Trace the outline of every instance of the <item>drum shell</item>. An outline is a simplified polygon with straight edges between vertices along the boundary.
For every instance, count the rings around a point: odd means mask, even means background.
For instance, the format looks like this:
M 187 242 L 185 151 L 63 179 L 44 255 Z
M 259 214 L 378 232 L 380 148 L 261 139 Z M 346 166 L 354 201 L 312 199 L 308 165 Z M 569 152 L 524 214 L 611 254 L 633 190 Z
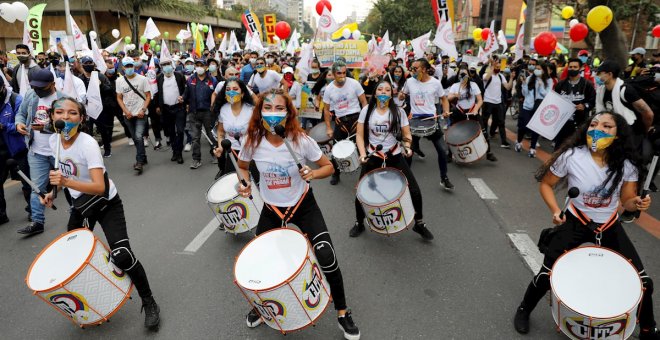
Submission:
M 332 151 L 333 158 L 334 158 L 338 165 L 339 170 L 342 172 L 353 172 L 359 169 L 361 166 L 356 145 L 352 141 L 348 140 L 342 140 L 334 145 Z M 339 153 L 339 152 L 344 150 L 344 148 L 351 148 L 352 152 L 343 158 Z
M 231 199 L 220 202 L 215 202 L 209 197 L 211 189 L 218 183 L 228 176 L 237 176 L 233 172 L 223 176 L 216 181 L 208 188 L 206 193 L 207 203 L 209 207 L 220 223 L 224 224 L 224 229 L 227 233 L 238 234 L 246 232 L 255 228 L 260 217 L 260 213 L 263 207 L 263 201 L 258 190 L 251 189 L 253 199 L 251 200 L 236 193 Z
M 63 315 L 69 318 L 77 325 L 83 326 L 100 324 L 107 320 L 123 306 L 130 296 L 133 286 L 130 277 L 124 272 L 114 266 L 109 260 L 109 250 L 98 238 L 94 237 L 94 246 L 89 256 L 78 271 L 59 285 L 50 289 L 33 292 L 41 299 L 52 306 Z M 80 232 L 80 228 L 61 235 L 53 243 L 75 232 Z M 32 269 L 32 265 L 28 274 L 29 278 Z M 36 262 L 41 254 L 41 252 L 34 261 Z M 48 249 L 48 245 L 42 252 Z
M 425 137 L 433 135 L 437 131 L 438 127 L 437 121 L 434 119 L 429 119 L 425 121 L 417 118 L 414 118 L 409 121 L 411 133 L 414 136 L 421 137 Z
M 326 131 L 326 126 L 323 122 L 318 124 L 311 128 L 309 132 L 309 136 L 317 142 L 323 153 L 328 159 L 332 159 L 332 154 L 333 140 L 327 136 Z M 334 130 L 334 122 L 332 122 L 331 126 Z
M 587 339 L 628 339 L 633 333 L 637 323 L 637 309 L 641 301 L 642 296 L 641 291 L 641 278 L 640 281 L 640 292 L 636 304 L 630 309 L 619 314 L 605 317 L 597 317 L 586 315 L 573 309 L 561 300 L 552 284 L 553 272 L 551 271 L 550 276 L 552 304 L 551 308 L 553 318 L 558 329 L 569 338 L 574 340 Z M 604 251 L 616 254 L 626 262 L 628 261 L 619 254 L 608 249 L 591 246 L 586 247 L 580 247 L 573 250 L 584 250 L 588 248 L 595 252 Z M 555 263 L 560 261 L 563 256 L 572 252 L 570 251 L 559 257 Z
M 447 144 L 454 157 L 454 162 L 461 164 L 467 164 L 475 162 L 479 160 L 485 156 L 488 150 L 488 145 L 479 125 L 477 122 L 466 120 L 457 123 L 451 126 L 447 132 Z M 455 142 L 450 141 L 451 135 L 457 131 L 452 129 L 461 129 L 468 128 L 472 129 L 475 127 L 467 127 L 466 124 L 476 124 L 479 128 L 475 129 L 474 134 L 469 138 L 463 142 Z
M 314 324 L 327 308 L 331 300 L 329 285 L 313 252 L 307 239 L 307 254 L 297 271 L 288 279 L 276 286 L 260 290 L 254 290 L 243 287 L 236 279 L 235 283 L 252 307 L 256 308 L 260 313 L 264 322 L 269 326 L 284 333 L 301 329 Z M 281 231 L 276 228 L 260 235 Z M 252 241 L 243 248 L 242 253 L 251 245 Z
M 393 168 L 378 168 L 364 175 L 358 184 L 358 189 L 361 182 L 367 180 L 367 176 L 376 171 L 395 171 L 399 173 L 405 182 L 405 188 L 400 196 L 382 205 L 372 205 L 360 199 L 360 195 L 355 195 L 362 206 L 369 226 L 371 230 L 379 234 L 388 235 L 399 233 L 414 223 L 415 210 L 413 204 L 407 180 L 400 170 Z

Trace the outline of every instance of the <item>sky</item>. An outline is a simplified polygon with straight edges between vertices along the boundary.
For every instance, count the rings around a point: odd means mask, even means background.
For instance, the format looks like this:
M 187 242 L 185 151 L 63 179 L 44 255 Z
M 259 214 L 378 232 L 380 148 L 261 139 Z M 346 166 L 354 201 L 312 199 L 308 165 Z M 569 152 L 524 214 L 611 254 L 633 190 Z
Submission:
M 366 16 L 369 10 L 372 6 L 372 4 L 376 0 L 330 0 L 332 7 L 332 14 L 336 21 L 340 22 L 344 21 L 347 17 L 351 15 L 352 11 L 356 11 L 359 17 L 362 12 L 362 16 Z M 316 15 L 315 6 L 318 0 L 304 0 L 304 7 L 311 7 Z

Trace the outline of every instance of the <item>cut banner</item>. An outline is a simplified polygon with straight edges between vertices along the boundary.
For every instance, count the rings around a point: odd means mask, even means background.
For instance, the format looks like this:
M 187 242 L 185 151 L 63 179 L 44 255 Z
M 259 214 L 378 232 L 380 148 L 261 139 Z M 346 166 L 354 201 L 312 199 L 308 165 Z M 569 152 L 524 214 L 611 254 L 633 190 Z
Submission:
M 527 127 L 545 138 L 549 140 L 553 140 L 564 125 L 573 114 L 575 110 L 575 105 L 555 92 L 551 90 L 546 96 L 527 125 Z

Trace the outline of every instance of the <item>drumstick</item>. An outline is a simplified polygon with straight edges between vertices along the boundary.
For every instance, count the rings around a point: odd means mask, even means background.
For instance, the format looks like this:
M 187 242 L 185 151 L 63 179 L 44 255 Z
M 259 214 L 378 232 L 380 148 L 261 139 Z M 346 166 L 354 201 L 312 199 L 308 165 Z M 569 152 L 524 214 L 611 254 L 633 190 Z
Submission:
M 564 206 L 560 214 L 559 218 L 562 219 L 564 218 L 565 212 L 568 206 L 572 199 L 576 198 L 580 193 L 580 190 L 576 187 L 571 187 L 568 192 L 568 196 L 566 198 Z
M 433 116 L 425 118 L 420 119 L 420 121 L 424 121 L 432 119 L 436 119 L 438 117 L 435 113 Z
M 55 162 L 56 170 L 60 170 L 60 159 L 61 139 L 61 134 L 62 130 L 65 126 L 65 122 L 62 120 L 57 120 L 54 124 L 57 134 L 56 151 Z M 57 186 L 56 186 L 54 187 L 53 188 L 53 197 L 52 195 L 53 200 L 57 198 Z
M 209 143 L 212 148 L 216 147 L 215 146 L 215 145 L 206 133 L 204 129 L 202 129 L 202 133 Z
M 281 125 L 277 125 L 274 129 L 276 134 L 282 138 L 290 154 L 296 163 L 299 170 L 301 170 L 303 167 L 301 163 L 295 154 L 288 140 L 285 135 L 285 128 Z M 308 183 L 311 181 L 307 180 L 306 182 Z
M 247 188 L 248 186 L 247 182 L 246 181 L 243 177 L 237 164 L 237 162 L 232 152 L 231 151 L 231 143 L 228 139 L 224 139 L 221 143 L 221 145 L 224 151 L 228 153 L 228 156 L 236 170 L 236 173 L 242 185 Z M 249 198 L 253 200 L 253 197 L 250 193 Z
M 17 172 L 24 182 L 28 184 L 36 194 L 40 196 L 41 198 L 45 198 L 45 196 L 41 191 L 37 185 L 33 182 L 18 168 L 18 164 L 16 160 L 12 159 L 8 159 L 5 164 L 11 169 L 16 168 Z M 57 210 L 57 207 L 54 204 L 50 207 L 54 210 Z
M 383 148 L 382 144 L 378 144 L 374 150 L 368 154 L 365 158 L 368 159 L 376 153 L 382 150 Z
M 653 156 L 650 166 L 648 169 L 647 177 L 646 177 L 641 195 L 639 196 L 643 199 L 647 197 L 648 195 L 650 184 L 652 181 L 654 172 L 657 165 L 659 156 L 657 154 Z M 637 210 L 635 213 L 635 218 L 639 218 L 641 214 L 641 210 Z

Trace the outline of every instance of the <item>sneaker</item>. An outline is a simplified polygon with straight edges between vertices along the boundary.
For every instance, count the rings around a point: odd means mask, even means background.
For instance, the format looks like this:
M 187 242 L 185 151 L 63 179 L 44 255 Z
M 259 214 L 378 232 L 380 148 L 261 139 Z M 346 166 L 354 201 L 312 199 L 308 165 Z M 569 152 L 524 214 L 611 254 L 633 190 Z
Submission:
M 218 158 L 213 157 L 211 161 L 212 164 L 218 164 Z
M 514 150 L 517 152 L 521 152 L 522 150 L 522 144 L 517 142 L 514 147 Z
M 170 160 L 173 162 L 176 162 L 178 157 L 177 156 L 176 154 L 173 154 Z
M 143 136 L 144 146 L 147 147 L 150 145 L 149 140 L 149 138 L 145 136 L 144 138 Z
M 252 308 L 248 314 L 247 313 L 246 320 L 247 326 L 250 328 L 254 328 L 258 326 L 263 323 L 263 320 L 260 315 L 256 309 L 257 308 Z
M 488 152 L 486 157 L 489 161 L 493 162 L 497 161 L 497 159 L 493 153 L 492 152 Z
M 343 316 L 338 317 L 338 325 L 340 329 L 344 332 L 344 338 L 348 340 L 360 340 L 360 332 L 358 328 L 355 324 L 352 318 L 352 313 L 349 308 Z
M 198 160 L 193 160 L 193 161 L 190 166 L 190 169 L 198 169 L 200 166 L 201 168 L 202 162 Z
M 652 329 L 647 329 L 645 330 L 640 328 L 639 339 L 640 340 L 660 340 L 660 331 L 656 328 L 655 327 Z
M 500 147 L 506 149 L 510 149 L 511 147 L 511 145 L 507 142 L 503 143 L 502 143 Z
M 190 152 L 191 150 L 192 145 L 190 143 L 186 143 L 183 150 L 185 152 Z
M 137 162 L 136 164 L 135 162 L 133 169 L 139 173 L 137 174 L 142 174 L 143 170 L 143 164 L 139 162 Z
M 536 156 L 536 150 L 534 148 L 530 148 L 528 153 L 528 157 L 531 158 L 535 158 Z
M 162 149 L 162 145 L 161 140 L 157 140 L 155 145 L 154 146 L 154 150 L 158 150 Z
M 144 324 L 146 328 L 150 330 L 157 331 L 160 323 L 160 319 L 159 315 L 160 311 L 159 307 L 155 301 L 153 297 L 149 297 L 142 299 L 142 309 L 145 313 L 145 319 Z
M 654 192 L 658 192 L 658 188 L 654 182 L 651 182 L 649 186 L 649 191 Z
M 35 235 L 43 232 L 44 230 L 44 226 L 42 223 L 36 222 L 32 222 L 25 227 L 16 231 L 20 234 L 23 234 L 29 236 Z
M 421 235 L 423 239 L 428 240 L 432 240 L 435 238 L 434 237 L 430 231 L 426 228 L 426 223 L 417 221 L 419 222 L 415 222 L 415 224 L 412 230 L 417 233 Z
M 171 146 L 171 139 L 168 137 L 166 137 L 166 144 L 167 146 Z
M 337 172 L 336 172 L 332 175 L 330 183 L 332 185 L 337 185 L 339 183 L 340 179 L 340 174 Z
M 356 221 L 353 227 L 350 229 L 349 234 L 350 237 L 356 237 L 360 235 L 361 233 L 365 231 L 365 227 L 363 223 L 360 223 Z
M 1 216 L 0 214 L 0 225 L 4 224 L 9 222 L 9 219 L 7 215 L 6 214 L 2 214 Z
M 527 334 L 529 331 L 529 322 L 530 312 L 526 310 L 522 307 L 518 307 L 514 319 L 514 327 L 518 333 L 523 334 Z
M 445 190 L 450 191 L 454 189 L 454 185 L 452 184 L 448 178 L 449 177 L 445 177 L 441 179 L 441 186 L 443 186 Z
M 635 217 L 635 212 L 630 212 L 626 210 L 624 210 L 622 214 L 619 217 L 619 221 L 622 223 L 628 224 L 633 222 L 635 220 L 636 216 Z
M 453 159 L 453 156 L 451 152 L 447 153 L 447 158 L 446 156 L 447 162 L 448 163 L 452 163 Z
M 129 139 L 128 145 L 130 146 L 134 146 L 135 144 L 136 143 L 132 140 L 134 139 Z
M 184 162 L 184 161 L 181 154 L 177 155 L 176 163 L 177 162 L 179 164 L 183 164 Z
M 103 158 L 109 158 L 113 155 L 112 154 L 110 150 L 104 150 Z
M 414 150 L 414 153 L 416 153 L 420 159 L 425 159 L 425 153 L 418 149 L 419 150 Z

